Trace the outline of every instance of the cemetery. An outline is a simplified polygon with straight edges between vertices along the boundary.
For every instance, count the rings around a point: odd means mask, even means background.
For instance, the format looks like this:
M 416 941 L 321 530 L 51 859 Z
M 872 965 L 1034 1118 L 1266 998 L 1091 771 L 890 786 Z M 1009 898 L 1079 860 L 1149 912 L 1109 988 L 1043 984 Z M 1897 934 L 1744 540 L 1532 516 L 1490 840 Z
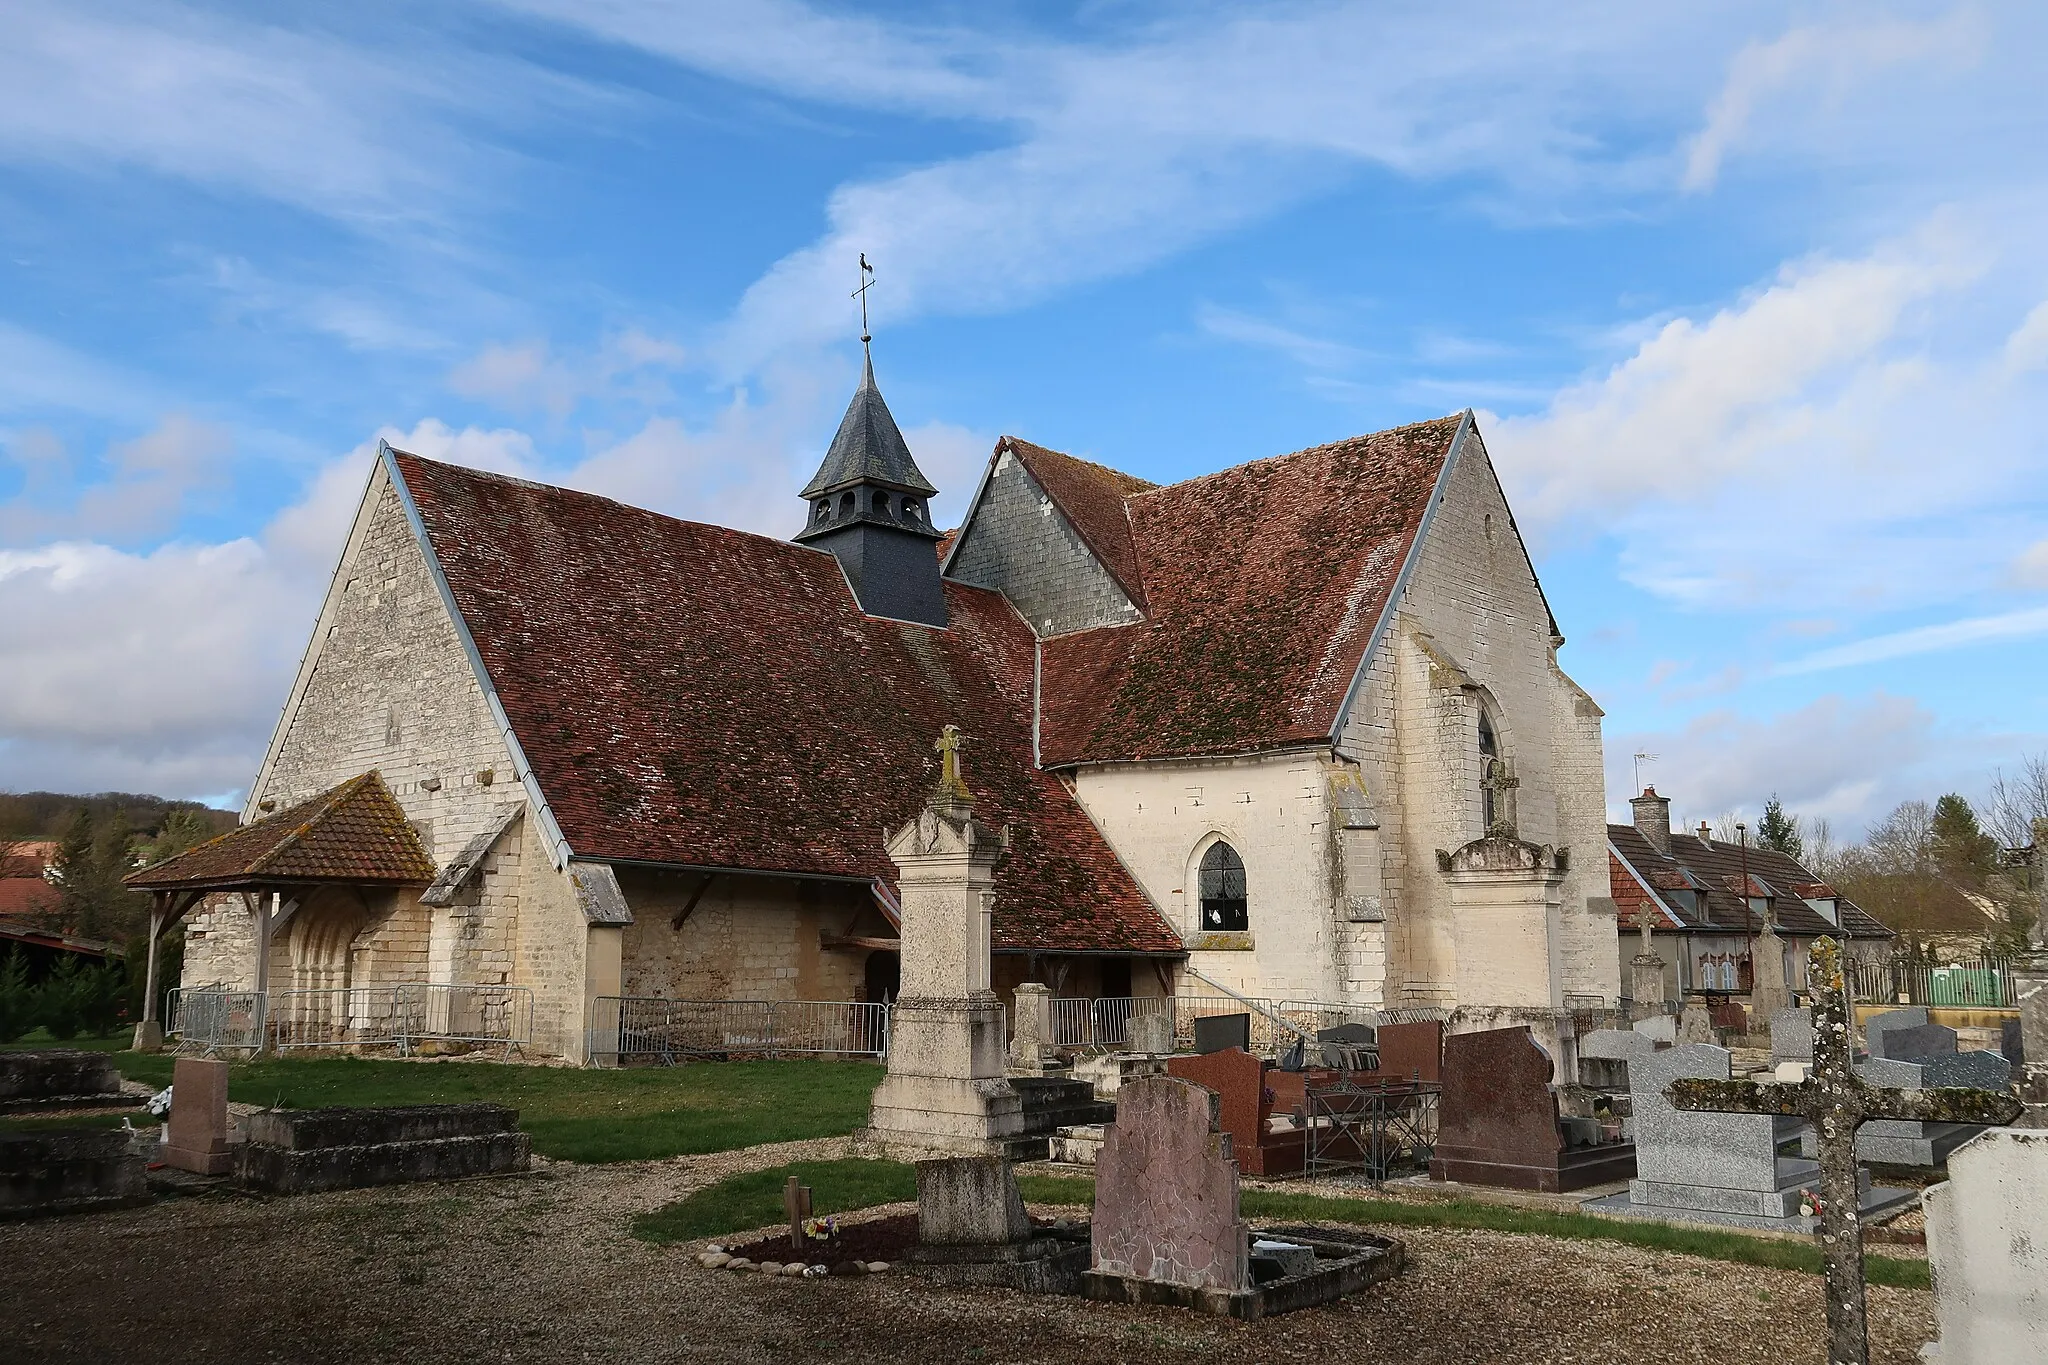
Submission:
M 1714 1358 L 1873 1360 L 1987 1361 L 2048 1340 L 2048 1305 L 2031 1231 L 2047 1157 L 2022 1101 L 2034 1074 L 2016 1058 L 1972 1048 L 1915 1008 L 1871 1011 L 1853 1028 L 1834 943 L 1815 947 L 1810 1004 L 1774 1011 L 1767 1052 L 1706 1019 L 1660 1012 L 1578 1030 L 1382 1018 L 1307 1027 L 1247 1010 L 1201 1015 L 1187 1032 L 1136 1017 L 1121 1048 L 1054 1047 L 1023 1008 L 1011 1028 L 988 980 L 988 874 L 1002 844 L 962 785 L 942 780 L 923 812 L 889 840 L 903 867 L 904 996 L 880 1084 L 859 1062 L 805 1062 L 773 1104 L 648 1161 L 536 1155 L 563 1145 L 524 1130 L 519 1108 L 448 1091 L 536 1072 L 495 1062 L 348 1062 L 356 1089 L 305 1090 L 305 1097 L 372 1103 L 231 1104 L 237 1084 L 336 1064 L 23 1052 L 0 1054 L 7 1103 L 42 1124 L 138 1106 L 150 1089 L 121 1068 L 171 1079 L 164 1123 L 0 1135 L 6 1285 L 61 1299 L 43 1268 L 71 1263 L 114 1218 L 180 1247 L 205 1241 L 189 1210 L 208 1209 L 260 1245 L 272 1221 L 298 1238 L 338 1217 L 380 1245 L 434 1246 L 435 1275 L 489 1247 L 515 1286 L 593 1262 L 628 1265 L 703 1324 L 737 1324 L 777 1350 L 807 1350 L 945 1323 L 916 1358 L 947 1356 L 946 1331 L 1015 1332 L 1044 1351 L 1077 1351 L 1091 1333 L 1130 1331 L 1215 1348 L 1218 1322 L 1256 1333 L 1271 1318 L 1341 1354 L 1396 1324 L 1476 1344 L 1488 1315 L 1527 1317 L 1565 1280 L 1583 1287 L 1572 1359 L 1631 1359 L 1638 1343 L 1729 1319 L 1731 1305 L 1770 1304 L 1757 1328 Z M 531 1093 L 610 1094 L 622 1114 L 627 1090 L 778 1064 L 722 1061 L 650 1072 L 564 1071 Z M 781 1112 L 851 1076 L 866 1113 L 820 1112 L 825 1131 L 777 1141 Z M 1928 1261 L 1864 1251 L 1866 1233 L 1924 1205 Z M 423 1332 L 425 1316 L 379 1299 L 375 1332 Z M 448 1236 L 421 1238 L 427 1207 L 466 1210 Z M 1461 1287 L 1476 1274 L 1512 1297 L 1478 1309 Z M 1619 1273 L 1640 1287 L 1631 1307 L 1591 1280 Z M 663 1319 L 597 1294 L 617 1322 Z M 92 1330 L 120 1333 L 165 1319 L 160 1309 Z M 1523 1351 L 1416 1359 L 1549 1358 Z M 492 1290 L 494 1323 L 520 1317 Z M 1526 1318 L 1532 1341 L 1560 1325 Z M 250 1350 L 273 1339 L 245 1322 Z

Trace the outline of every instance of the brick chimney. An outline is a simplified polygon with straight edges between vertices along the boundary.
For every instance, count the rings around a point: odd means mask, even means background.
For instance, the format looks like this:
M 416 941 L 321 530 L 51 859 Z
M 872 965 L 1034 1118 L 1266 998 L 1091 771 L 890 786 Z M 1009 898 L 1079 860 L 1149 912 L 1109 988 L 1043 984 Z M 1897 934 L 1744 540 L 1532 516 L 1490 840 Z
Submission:
M 1645 788 L 1640 796 L 1631 799 L 1634 826 L 1659 853 L 1668 857 L 1671 853 L 1670 800 L 1658 795 L 1653 786 Z

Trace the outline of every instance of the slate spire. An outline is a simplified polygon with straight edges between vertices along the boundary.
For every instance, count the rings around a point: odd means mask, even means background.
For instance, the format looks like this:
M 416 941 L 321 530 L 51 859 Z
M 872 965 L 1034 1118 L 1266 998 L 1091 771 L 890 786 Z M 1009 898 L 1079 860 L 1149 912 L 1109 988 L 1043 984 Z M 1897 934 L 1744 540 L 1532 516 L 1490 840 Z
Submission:
M 947 619 L 934 543 L 941 534 L 930 523 L 927 500 L 938 491 L 922 474 L 877 387 L 870 355 L 865 361 L 862 378 L 821 465 L 799 495 L 811 504 L 806 526 L 792 539 L 837 555 L 863 612 L 942 627 Z

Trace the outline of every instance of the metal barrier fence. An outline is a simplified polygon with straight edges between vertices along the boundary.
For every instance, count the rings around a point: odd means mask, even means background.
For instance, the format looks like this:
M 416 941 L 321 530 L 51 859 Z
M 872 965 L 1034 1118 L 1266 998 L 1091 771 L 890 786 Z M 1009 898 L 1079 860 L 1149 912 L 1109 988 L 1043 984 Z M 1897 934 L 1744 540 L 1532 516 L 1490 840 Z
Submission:
M 423 1044 L 440 1043 L 503 1047 L 508 1055 L 531 1040 L 533 1005 L 531 991 L 524 987 L 438 983 L 398 983 L 382 986 L 275 990 L 265 993 L 211 987 L 171 991 L 165 1033 L 178 1037 L 180 1050 L 254 1049 L 265 1044 L 275 1049 L 390 1047 L 407 1054 Z
M 622 1065 L 632 1060 L 672 1064 L 681 1059 L 747 1054 L 829 1054 L 884 1057 L 888 1052 L 890 1007 L 883 1003 L 796 1001 L 685 1001 L 643 997 L 597 997 L 590 1008 L 587 1031 L 588 1058 L 595 1064 Z
M 2013 1008 L 2017 1002 L 2010 960 L 1985 958 L 1976 961 L 1945 965 L 1918 964 L 1899 961 L 1848 960 L 1843 965 L 1853 999 L 1861 1002 L 1946 1007 Z
M 1127 1045 L 1130 1019 L 1139 1015 L 1172 1013 L 1175 1044 L 1192 1045 L 1194 1019 L 1218 1015 L 1250 1014 L 1252 1050 L 1265 1052 L 1288 1046 L 1294 1039 L 1288 1025 L 1310 1035 L 1324 1029 L 1357 1022 L 1377 1027 L 1388 1024 L 1447 1020 L 1449 1011 L 1439 1007 L 1378 1007 L 1327 1002 L 1226 997 L 1173 996 L 1165 997 L 1054 998 L 1051 1002 L 1051 1045 L 1067 1047 L 1117 1047 Z

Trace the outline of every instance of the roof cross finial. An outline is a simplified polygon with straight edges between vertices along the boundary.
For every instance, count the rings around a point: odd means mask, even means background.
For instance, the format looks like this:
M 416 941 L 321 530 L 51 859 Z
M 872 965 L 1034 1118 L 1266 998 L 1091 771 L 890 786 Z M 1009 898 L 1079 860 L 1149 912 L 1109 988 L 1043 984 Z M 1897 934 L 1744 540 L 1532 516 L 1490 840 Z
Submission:
M 875 284 L 873 267 L 866 261 L 864 251 L 859 256 L 860 285 L 853 293 L 852 297 L 858 299 L 861 305 L 862 325 L 861 339 L 865 351 L 871 340 L 868 319 L 868 304 L 866 293 Z

